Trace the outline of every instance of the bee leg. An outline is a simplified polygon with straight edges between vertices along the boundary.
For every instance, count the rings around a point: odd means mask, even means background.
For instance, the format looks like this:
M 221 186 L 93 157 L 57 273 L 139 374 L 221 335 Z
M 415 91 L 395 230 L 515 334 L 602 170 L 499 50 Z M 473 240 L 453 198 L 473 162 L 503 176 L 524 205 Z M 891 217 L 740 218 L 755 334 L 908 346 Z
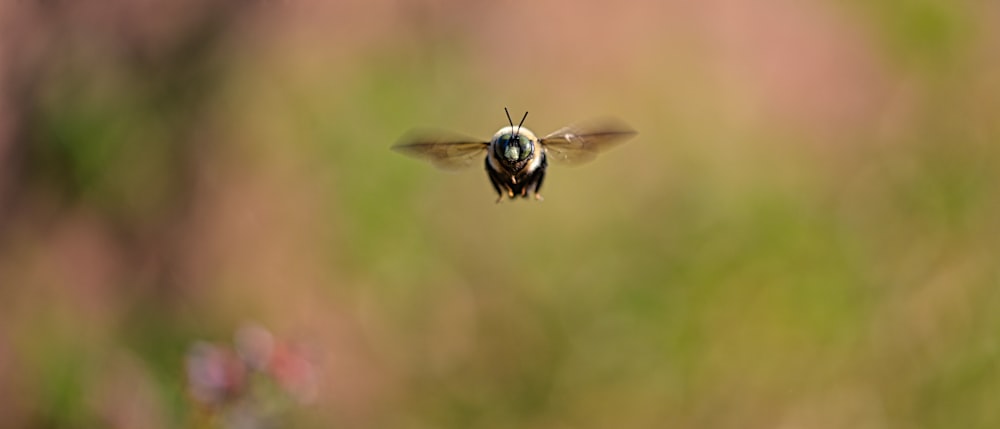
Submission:
M 532 191 L 536 200 L 540 201 L 544 199 L 539 193 L 543 182 L 547 165 L 547 161 L 543 156 L 542 161 L 539 167 L 532 175 Z
M 486 170 L 488 174 L 491 184 L 498 195 L 497 203 L 501 202 L 504 196 L 504 194 L 501 189 L 500 182 L 495 175 L 493 171 L 490 167 L 488 159 L 486 161 Z

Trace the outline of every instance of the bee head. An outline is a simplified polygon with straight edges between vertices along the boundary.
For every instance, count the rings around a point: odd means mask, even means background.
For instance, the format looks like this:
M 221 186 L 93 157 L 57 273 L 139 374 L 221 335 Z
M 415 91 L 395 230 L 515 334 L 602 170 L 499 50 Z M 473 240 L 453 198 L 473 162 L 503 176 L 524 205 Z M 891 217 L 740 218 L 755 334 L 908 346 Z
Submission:
M 533 155 L 535 144 L 537 140 L 536 136 L 530 131 L 521 127 L 528 113 L 525 113 L 517 127 L 514 126 L 507 108 L 505 106 L 505 112 L 507 116 L 510 126 L 502 129 L 495 134 L 493 140 L 493 146 L 496 156 L 511 165 L 515 165 L 525 162 Z
M 534 154 L 536 138 L 534 134 L 529 130 L 522 128 L 518 131 L 509 127 L 505 127 L 495 134 L 493 141 L 493 146 L 496 157 L 510 164 L 516 164 L 528 160 Z

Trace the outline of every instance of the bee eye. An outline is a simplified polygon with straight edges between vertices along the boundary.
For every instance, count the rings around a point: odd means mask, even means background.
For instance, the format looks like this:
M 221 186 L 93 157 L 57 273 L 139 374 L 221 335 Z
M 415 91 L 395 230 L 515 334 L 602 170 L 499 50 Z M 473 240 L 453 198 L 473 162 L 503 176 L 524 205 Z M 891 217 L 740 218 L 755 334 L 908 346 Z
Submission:
M 529 139 L 523 136 L 519 136 L 520 158 L 525 159 L 529 157 L 532 153 L 533 149 L 533 145 Z

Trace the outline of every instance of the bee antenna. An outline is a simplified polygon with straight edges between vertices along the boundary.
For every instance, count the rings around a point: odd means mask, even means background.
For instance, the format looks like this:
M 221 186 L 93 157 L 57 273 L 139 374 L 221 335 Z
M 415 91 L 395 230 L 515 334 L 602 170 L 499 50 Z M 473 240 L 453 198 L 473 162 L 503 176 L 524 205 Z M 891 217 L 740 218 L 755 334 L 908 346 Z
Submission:
M 507 107 L 504 107 L 505 112 L 511 127 L 512 128 L 513 128 L 513 124 L 510 116 Z
M 520 122 L 515 133 L 516 136 L 518 134 L 521 127 L 521 126 L 525 120 L 527 115 L 528 115 L 528 112 L 526 111 Z

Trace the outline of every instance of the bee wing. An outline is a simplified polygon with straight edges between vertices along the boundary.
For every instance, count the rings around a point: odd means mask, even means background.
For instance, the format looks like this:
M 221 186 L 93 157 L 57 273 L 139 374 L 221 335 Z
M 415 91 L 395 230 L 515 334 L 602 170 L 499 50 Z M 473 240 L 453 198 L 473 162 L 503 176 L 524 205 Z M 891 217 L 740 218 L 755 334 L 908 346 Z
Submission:
M 457 170 L 474 165 L 477 161 L 481 162 L 490 142 L 481 141 L 455 134 L 437 131 L 412 133 L 393 146 L 393 150 L 409 156 L 428 161 L 439 168 L 447 170 Z
M 539 140 L 550 159 L 569 164 L 577 164 L 589 161 L 595 158 L 598 153 L 624 141 L 635 135 L 635 131 L 619 120 L 607 118 L 579 124 L 562 128 Z

